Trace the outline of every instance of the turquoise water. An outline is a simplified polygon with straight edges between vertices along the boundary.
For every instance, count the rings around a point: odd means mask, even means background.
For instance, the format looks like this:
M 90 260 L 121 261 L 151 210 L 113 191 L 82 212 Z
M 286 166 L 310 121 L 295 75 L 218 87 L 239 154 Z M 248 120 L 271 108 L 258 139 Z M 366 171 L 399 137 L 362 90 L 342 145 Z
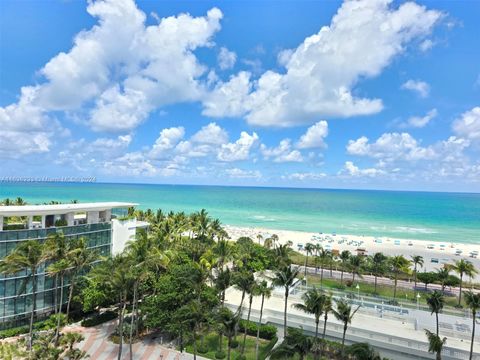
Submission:
M 223 223 L 241 226 L 259 226 L 267 228 L 345 234 L 383 236 L 428 240 L 433 241 L 464 242 L 480 244 L 480 194 L 343 190 L 297 189 L 238 187 L 163 185 L 129 184 L 77 183 L 53 183 L 9 184 L 1 183 L 0 188 L 0 198 L 20 196 L 30 203 L 41 203 L 53 200 L 68 202 L 74 198 L 82 202 L 91 201 L 126 201 L 139 203 L 142 210 L 147 208 L 191 212 L 205 208 L 214 217 L 218 217 Z

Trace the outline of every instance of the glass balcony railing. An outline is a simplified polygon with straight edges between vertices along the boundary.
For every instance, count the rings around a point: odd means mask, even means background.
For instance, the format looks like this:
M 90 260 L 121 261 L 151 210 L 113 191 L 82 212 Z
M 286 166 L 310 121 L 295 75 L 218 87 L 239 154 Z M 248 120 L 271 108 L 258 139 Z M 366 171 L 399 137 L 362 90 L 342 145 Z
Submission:
M 14 230 L 0 231 L 0 242 L 6 242 L 24 240 L 39 239 L 46 239 L 50 234 L 54 234 L 58 232 L 63 232 L 64 235 L 73 235 L 85 233 L 89 233 L 98 231 L 107 230 L 111 229 L 111 222 L 105 222 L 103 223 L 85 224 L 73 226 L 54 227 L 39 229 L 30 229 Z

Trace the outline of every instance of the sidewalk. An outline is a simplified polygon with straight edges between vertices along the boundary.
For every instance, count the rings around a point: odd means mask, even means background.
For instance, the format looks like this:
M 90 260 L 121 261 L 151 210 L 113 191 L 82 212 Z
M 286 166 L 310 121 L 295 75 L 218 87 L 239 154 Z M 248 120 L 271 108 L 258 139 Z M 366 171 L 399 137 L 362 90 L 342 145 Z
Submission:
M 117 359 L 119 346 L 108 340 L 108 336 L 114 331 L 116 324 L 116 320 L 114 320 L 95 327 L 87 328 L 77 325 L 67 326 L 63 331 L 70 332 L 77 332 L 82 334 L 86 338 L 81 342 L 76 347 L 86 352 L 91 360 L 113 360 Z M 156 338 L 150 338 L 147 336 L 146 338 L 133 344 L 133 359 L 138 360 L 190 360 L 194 358 L 193 354 L 185 353 L 181 353 L 174 349 L 169 348 L 160 344 Z M 122 351 L 122 360 L 130 360 L 129 344 L 123 344 Z M 197 360 L 208 360 L 204 358 L 197 355 Z

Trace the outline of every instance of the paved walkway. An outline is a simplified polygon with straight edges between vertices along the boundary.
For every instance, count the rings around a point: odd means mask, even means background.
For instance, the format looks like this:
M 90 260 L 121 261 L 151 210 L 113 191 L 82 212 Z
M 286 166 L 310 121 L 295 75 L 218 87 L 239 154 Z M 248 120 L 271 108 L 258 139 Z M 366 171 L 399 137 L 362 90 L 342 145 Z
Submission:
M 114 331 L 117 321 L 114 320 L 95 327 L 87 328 L 78 325 L 74 325 L 64 328 L 64 331 L 69 331 L 81 333 L 86 338 L 76 346 L 82 350 L 87 352 L 89 359 L 96 360 L 113 360 L 117 359 L 118 355 L 119 346 L 108 340 L 108 336 Z M 133 359 L 138 360 L 182 360 L 193 359 L 193 354 L 181 353 L 173 349 L 160 345 L 158 340 L 154 337 L 146 337 L 146 338 L 133 344 Z M 122 359 L 126 360 L 130 360 L 129 344 L 124 344 L 122 350 Z M 197 359 L 204 360 L 204 358 L 197 356 Z

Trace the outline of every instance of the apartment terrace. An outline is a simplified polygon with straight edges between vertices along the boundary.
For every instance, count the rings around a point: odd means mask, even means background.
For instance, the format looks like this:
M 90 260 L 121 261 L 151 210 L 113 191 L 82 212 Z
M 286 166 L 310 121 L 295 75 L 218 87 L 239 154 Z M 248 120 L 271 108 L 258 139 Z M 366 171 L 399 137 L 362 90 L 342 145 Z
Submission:
M 139 204 L 124 202 L 99 202 L 97 203 L 73 203 L 69 204 L 37 205 L 0 206 L 0 231 L 19 230 L 47 229 L 58 227 L 69 227 L 88 224 L 99 224 L 109 222 L 114 218 L 121 218 L 127 216 L 128 212 L 128 208 L 136 206 Z

